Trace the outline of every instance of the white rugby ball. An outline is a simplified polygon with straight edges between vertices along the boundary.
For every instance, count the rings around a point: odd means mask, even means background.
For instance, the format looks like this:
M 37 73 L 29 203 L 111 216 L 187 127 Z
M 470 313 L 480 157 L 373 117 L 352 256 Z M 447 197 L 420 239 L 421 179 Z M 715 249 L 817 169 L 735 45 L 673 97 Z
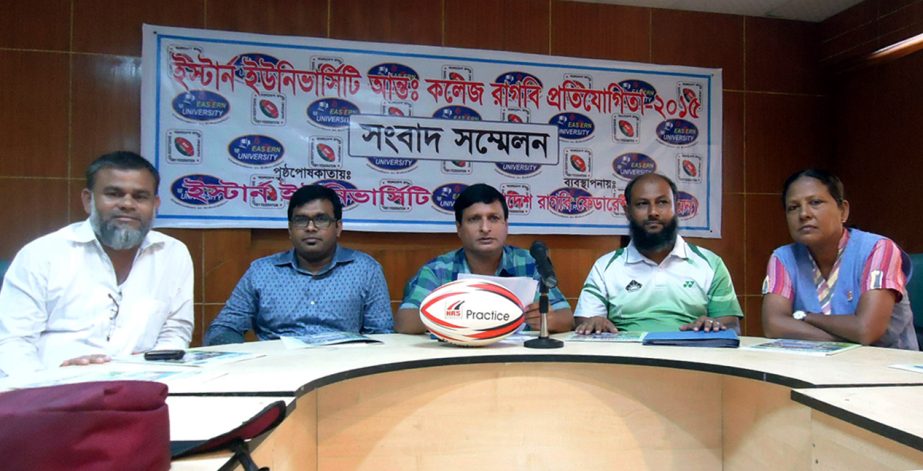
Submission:
M 421 322 L 437 337 L 451 343 L 464 346 L 483 346 L 499 341 L 515 332 L 524 323 L 523 306 L 516 295 L 502 285 L 489 281 L 478 279 L 463 279 L 444 284 L 430 293 L 423 301 L 420 307 Z

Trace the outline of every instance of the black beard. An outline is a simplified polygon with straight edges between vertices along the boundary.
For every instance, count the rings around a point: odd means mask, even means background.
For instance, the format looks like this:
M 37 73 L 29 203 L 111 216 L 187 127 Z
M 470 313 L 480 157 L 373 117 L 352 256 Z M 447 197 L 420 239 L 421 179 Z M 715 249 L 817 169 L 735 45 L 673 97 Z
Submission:
M 675 216 L 664 224 L 662 230 L 658 233 L 650 233 L 646 231 L 643 225 L 639 224 L 629 217 L 629 227 L 631 240 L 639 251 L 652 251 L 656 252 L 668 249 L 672 249 L 675 244 L 678 230 L 678 218 Z

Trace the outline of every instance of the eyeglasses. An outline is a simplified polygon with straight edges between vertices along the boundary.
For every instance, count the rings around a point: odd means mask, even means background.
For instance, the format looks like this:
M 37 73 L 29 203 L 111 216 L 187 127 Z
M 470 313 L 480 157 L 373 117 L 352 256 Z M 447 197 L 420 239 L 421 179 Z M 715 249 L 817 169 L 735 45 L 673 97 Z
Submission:
M 308 227 L 312 221 L 317 229 L 325 229 L 330 227 L 336 220 L 324 214 L 321 214 L 312 218 L 310 217 L 297 215 L 292 217 L 289 224 L 293 227 L 304 229 Z
M 109 330 L 107 336 L 107 341 L 111 340 L 111 336 L 115 327 L 116 321 L 120 311 L 120 306 L 119 302 L 113 294 L 109 292 L 108 296 L 112 302 L 113 306 L 110 311 L 110 320 Z M 121 293 L 119 293 L 119 300 L 121 297 Z

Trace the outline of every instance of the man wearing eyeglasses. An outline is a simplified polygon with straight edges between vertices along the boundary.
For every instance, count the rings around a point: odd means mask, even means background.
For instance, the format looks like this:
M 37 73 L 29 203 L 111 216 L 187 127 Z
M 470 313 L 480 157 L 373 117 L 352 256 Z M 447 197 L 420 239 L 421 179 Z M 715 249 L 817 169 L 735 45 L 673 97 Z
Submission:
M 337 242 L 342 230 L 342 204 L 334 190 L 318 185 L 307 185 L 293 193 L 288 209 L 289 235 L 294 249 L 255 260 L 241 279 L 222 310 L 208 328 L 205 337 L 205 345 L 214 345 L 243 342 L 245 333 L 252 329 L 259 340 L 270 340 L 285 336 L 301 336 L 331 332 L 346 332 L 364 334 L 387 333 L 392 331 L 393 322 L 387 286 L 381 265 L 367 254 L 340 246 Z
M 15 257 L 0 289 L 0 370 L 8 376 L 52 367 L 107 362 L 113 355 L 127 355 L 155 349 L 182 349 L 188 346 L 193 326 L 193 266 L 188 250 L 182 242 L 150 229 L 159 201 L 157 194 L 159 174 L 152 164 L 136 153 L 121 151 L 103 155 L 86 169 L 86 188 L 82 190 L 82 201 L 89 218 L 30 242 Z

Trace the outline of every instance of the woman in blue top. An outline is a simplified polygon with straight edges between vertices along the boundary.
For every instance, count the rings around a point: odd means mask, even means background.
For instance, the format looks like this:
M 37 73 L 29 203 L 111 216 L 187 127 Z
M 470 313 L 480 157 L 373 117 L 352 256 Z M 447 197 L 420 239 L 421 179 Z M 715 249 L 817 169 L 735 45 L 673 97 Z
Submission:
M 911 274 L 910 258 L 892 241 L 882 236 L 844 227 L 849 215 L 849 203 L 844 198 L 843 185 L 837 177 L 824 171 L 809 168 L 790 176 L 785 182 L 782 195 L 788 228 L 794 243 L 775 249 L 769 262 L 763 287 L 762 320 L 763 330 L 768 337 L 854 342 L 869 345 L 917 350 L 918 346 L 912 323 L 913 318 L 905 288 Z

